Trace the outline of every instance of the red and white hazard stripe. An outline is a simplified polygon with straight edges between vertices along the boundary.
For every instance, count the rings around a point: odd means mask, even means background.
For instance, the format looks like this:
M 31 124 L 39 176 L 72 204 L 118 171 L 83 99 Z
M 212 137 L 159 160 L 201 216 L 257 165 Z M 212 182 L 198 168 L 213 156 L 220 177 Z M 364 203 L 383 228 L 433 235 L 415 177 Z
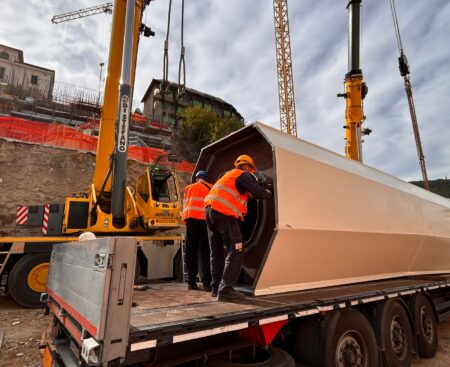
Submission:
M 16 223 L 18 225 L 23 225 L 27 224 L 28 214 L 28 207 L 26 206 L 21 206 L 17 208 Z
M 50 204 L 45 204 L 44 207 L 43 223 L 42 230 L 43 234 L 46 235 L 47 233 L 48 223 L 50 207 Z

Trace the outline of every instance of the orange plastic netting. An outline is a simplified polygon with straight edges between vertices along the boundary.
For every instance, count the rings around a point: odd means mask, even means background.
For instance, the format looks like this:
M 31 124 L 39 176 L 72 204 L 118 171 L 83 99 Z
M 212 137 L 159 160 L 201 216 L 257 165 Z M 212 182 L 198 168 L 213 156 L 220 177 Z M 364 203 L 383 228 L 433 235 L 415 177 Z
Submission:
M 32 143 L 55 146 L 71 149 L 96 152 L 98 137 L 85 134 L 81 131 L 74 128 L 59 124 L 51 124 L 36 122 L 18 118 L 6 116 L 0 116 L 0 137 L 7 138 Z M 128 157 L 146 163 L 152 163 L 160 156 L 168 153 L 162 149 L 133 146 L 129 146 Z M 170 166 L 179 171 L 188 172 L 193 172 L 195 165 L 189 162 L 184 161 L 180 162 L 170 163 Z M 160 162 L 161 165 L 167 164 L 167 160 L 165 159 Z

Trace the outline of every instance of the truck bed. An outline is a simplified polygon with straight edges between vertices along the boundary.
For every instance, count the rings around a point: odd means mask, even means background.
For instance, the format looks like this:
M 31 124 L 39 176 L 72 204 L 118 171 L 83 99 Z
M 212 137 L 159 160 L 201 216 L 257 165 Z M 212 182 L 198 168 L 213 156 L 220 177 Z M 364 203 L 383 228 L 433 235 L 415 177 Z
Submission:
M 450 275 L 413 277 L 385 280 L 342 286 L 256 297 L 248 296 L 243 301 L 232 303 L 219 302 L 208 293 L 201 291 L 187 291 L 186 285 L 173 283 L 150 284 L 147 289 L 133 291 L 133 304 L 130 321 L 130 341 L 132 351 L 153 346 L 160 346 L 245 328 L 249 326 L 304 316 L 357 304 L 373 302 L 382 299 L 450 286 Z M 439 318 L 446 318 L 448 311 L 448 301 L 437 306 L 441 311 Z

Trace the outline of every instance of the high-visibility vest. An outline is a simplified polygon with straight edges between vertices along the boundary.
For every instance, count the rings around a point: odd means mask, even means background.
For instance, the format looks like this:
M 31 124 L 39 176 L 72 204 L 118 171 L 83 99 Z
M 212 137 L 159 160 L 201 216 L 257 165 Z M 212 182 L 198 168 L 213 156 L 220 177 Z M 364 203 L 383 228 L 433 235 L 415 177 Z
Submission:
M 211 189 L 212 185 L 203 180 L 197 182 L 192 184 L 185 187 L 184 194 L 183 208 L 182 219 L 184 221 L 189 218 L 205 220 L 205 207 L 204 200 L 206 196 Z
M 237 218 L 243 218 L 247 212 L 248 193 L 240 194 L 236 187 L 236 179 L 245 172 L 237 168 L 227 172 L 213 185 L 211 190 L 205 199 L 205 204 L 215 210 L 225 215 Z

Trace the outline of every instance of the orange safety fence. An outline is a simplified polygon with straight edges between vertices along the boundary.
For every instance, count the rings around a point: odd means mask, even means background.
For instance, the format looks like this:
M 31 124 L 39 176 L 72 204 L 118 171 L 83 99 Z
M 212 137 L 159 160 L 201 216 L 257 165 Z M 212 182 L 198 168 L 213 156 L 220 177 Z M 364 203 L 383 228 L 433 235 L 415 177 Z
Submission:
M 95 136 L 88 135 L 77 129 L 60 124 L 51 124 L 36 122 L 14 117 L 4 116 L 0 116 L 0 137 L 26 142 L 61 147 L 71 149 L 96 152 L 98 138 Z M 129 146 L 128 157 L 141 162 L 152 164 L 160 155 L 166 155 L 169 153 L 161 149 L 133 146 Z M 158 164 L 171 166 L 176 170 L 190 173 L 194 171 L 195 165 L 185 161 L 170 163 L 166 159 L 162 159 Z

